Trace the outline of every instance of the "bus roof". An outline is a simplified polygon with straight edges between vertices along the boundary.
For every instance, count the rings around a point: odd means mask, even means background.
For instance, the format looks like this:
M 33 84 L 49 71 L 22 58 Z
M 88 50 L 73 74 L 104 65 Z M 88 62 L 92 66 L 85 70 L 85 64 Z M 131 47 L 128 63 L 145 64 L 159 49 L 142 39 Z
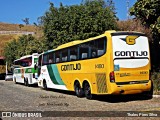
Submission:
M 111 33 L 112 36 L 123 35 L 135 35 L 142 36 L 146 36 L 145 33 L 133 31 L 119 31 Z
M 115 32 L 117 31 L 113 30 L 108 30 L 110 31 L 106 31 L 104 34 L 98 35 L 100 36 L 93 37 L 83 40 L 77 40 L 73 41 L 63 44 L 52 50 L 50 50 L 46 52 L 43 53 L 46 53 L 50 52 L 56 50 L 57 50 L 68 47 L 79 44 L 85 42 L 96 39 L 100 38 L 105 36 L 105 33 L 110 33 Z
M 22 56 L 20 59 L 13 60 L 15 61 L 19 60 L 33 56 L 37 56 L 38 58 L 39 54 L 38 53 L 34 53 L 31 55 Z
M 145 35 L 143 33 L 134 31 L 118 31 L 112 30 L 108 30 L 104 32 L 105 33 L 95 37 L 93 37 L 83 40 L 77 40 L 66 43 L 61 45 L 54 49 L 46 51 L 47 52 L 41 53 L 43 54 L 54 51 L 68 47 L 82 43 L 93 40 L 104 37 L 107 35 L 105 34 L 116 35 L 130 34 Z
M 100 38 L 105 36 L 106 32 L 107 33 L 109 34 L 110 32 L 110 34 L 117 31 L 113 30 L 107 30 L 109 31 L 105 31 L 105 33 L 98 36 L 89 38 L 84 40 L 78 40 L 72 41 L 68 43 L 63 44 L 59 46 L 55 49 L 53 50 L 57 50 L 68 47 L 81 43 L 89 41 Z
M 72 41 L 61 45 L 56 48 L 55 50 L 58 49 L 64 48 L 70 46 L 81 43 L 83 40 L 74 40 L 76 41 Z

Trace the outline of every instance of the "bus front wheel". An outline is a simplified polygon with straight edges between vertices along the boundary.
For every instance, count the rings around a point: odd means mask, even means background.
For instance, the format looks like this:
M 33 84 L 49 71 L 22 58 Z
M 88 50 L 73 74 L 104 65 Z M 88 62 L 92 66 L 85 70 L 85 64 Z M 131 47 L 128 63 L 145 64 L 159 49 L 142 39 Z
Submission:
M 78 82 L 77 81 L 74 85 L 74 89 L 77 97 L 83 97 L 84 93 L 83 89 L 80 87 L 80 83 Z
M 85 97 L 88 99 L 92 99 L 91 88 L 88 82 L 87 81 L 84 85 L 84 89 Z
M 17 84 L 16 79 L 14 76 L 14 83 Z
M 49 89 L 47 87 L 47 84 L 45 80 L 43 82 L 43 89 L 45 90 Z

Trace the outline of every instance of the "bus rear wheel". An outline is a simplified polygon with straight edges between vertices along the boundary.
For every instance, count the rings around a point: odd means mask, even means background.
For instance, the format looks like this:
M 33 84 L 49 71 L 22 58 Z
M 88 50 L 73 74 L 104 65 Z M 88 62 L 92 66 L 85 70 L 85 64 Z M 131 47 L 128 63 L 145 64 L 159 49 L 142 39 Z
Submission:
M 84 89 L 85 97 L 88 99 L 92 99 L 91 89 L 89 83 L 87 81 L 84 85 Z
M 25 78 L 24 79 L 24 85 L 27 86 L 27 82 Z
M 80 83 L 78 82 L 77 81 L 74 85 L 74 89 L 77 97 L 83 97 L 84 93 L 83 89 L 80 87 Z
M 30 84 L 28 82 L 28 78 L 27 78 L 25 79 L 24 80 L 24 85 L 30 87 Z

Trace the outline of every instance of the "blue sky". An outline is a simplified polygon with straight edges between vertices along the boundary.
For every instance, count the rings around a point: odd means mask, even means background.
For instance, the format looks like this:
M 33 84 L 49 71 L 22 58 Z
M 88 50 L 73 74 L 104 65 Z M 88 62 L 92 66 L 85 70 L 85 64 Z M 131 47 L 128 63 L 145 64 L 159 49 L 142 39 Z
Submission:
M 10 23 L 19 24 L 23 24 L 25 23 L 21 20 L 28 17 L 29 19 L 30 24 L 33 24 L 33 22 L 37 22 L 37 18 L 44 15 L 45 11 L 47 11 L 49 8 L 49 2 L 53 2 L 56 7 L 59 7 L 60 2 L 62 2 L 64 6 L 65 5 L 75 5 L 80 4 L 82 0 L 0 0 L 0 22 Z M 127 13 L 126 0 L 112 0 L 114 1 L 117 14 L 117 17 L 121 20 L 126 20 L 127 18 Z M 130 7 L 138 0 L 129 0 L 129 5 Z

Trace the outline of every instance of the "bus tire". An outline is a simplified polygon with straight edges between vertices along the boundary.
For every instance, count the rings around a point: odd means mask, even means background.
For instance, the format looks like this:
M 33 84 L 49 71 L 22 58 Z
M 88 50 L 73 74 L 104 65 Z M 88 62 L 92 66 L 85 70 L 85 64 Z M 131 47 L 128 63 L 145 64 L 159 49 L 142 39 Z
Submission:
M 43 88 L 44 90 L 48 90 L 46 80 L 43 80 Z
M 85 97 L 88 99 L 92 99 L 93 95 L 92 97 L 91 90 L 91 88 L 88 82 L 87 82 L 85 83 L 84 84 L 84 89 Z
M 30 87 L 31 86 L 28 81 L 28 78 L 26 78 L 26 82 L 28 87 Z
M 77 97 L 83 97 L 84 93 L 83 89 L 80 87 L 80 83 L 78 82 L 77 81 L 74 85 L 74 87 L 75 93 Z
M 26 79 L 24 77 L 24 85 L 27 86 Z
M 28 78 L 24 78 L 24 85 L 30 87 L 30 84 L 28 82 Z

